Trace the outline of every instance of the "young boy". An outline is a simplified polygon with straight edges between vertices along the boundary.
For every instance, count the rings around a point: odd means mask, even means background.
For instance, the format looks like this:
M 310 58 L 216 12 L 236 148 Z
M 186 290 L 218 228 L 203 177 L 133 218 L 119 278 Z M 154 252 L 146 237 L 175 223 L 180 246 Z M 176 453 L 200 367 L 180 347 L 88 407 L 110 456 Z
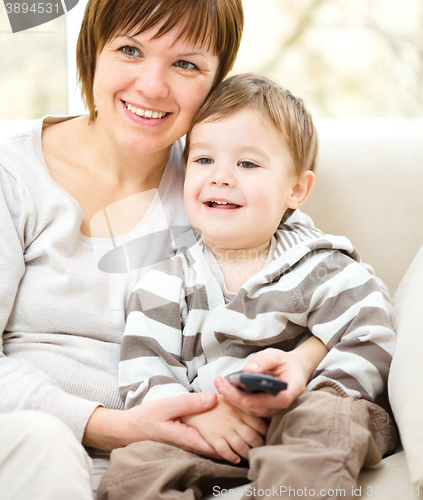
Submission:
M 191 391 L 216 391 L 214 381 L 228 397 L 219 396 L 218 405 L 207 413 L 183 417 L 183 422 L 195 427 L 220 456 L 235 463 L 248 456 L 249 463 L 236 466 L 207 459 L 158 443 L 144 442 L 113 452 L 110 466 L 103 479 L 99 498 L 119 498 L 124 490 L 126 498 L 200 498 L 202 493 L 222 487 L 217 478 L 248 478 L 253 481 L 244 496 L 251 498 L 262 496 L 308 496 L 333 497 L 331 490 L 340 492 L 338 497 L 351 498 L 362 465 L 377 463 L 393 446 L 393 432 L 387 413 L 371 401 L 384 391 L 395 338 L 389 320 L 391 305 L 380 284 L 360 263 L 357 251 L 346 238 L 333 236 L 299 223 L 284 223 L 293 211 L 304 203 L 313 188 L 318 139 L 311 119 L 302 102 L 264 76 L 247 74 L 230 78 L 217 87 L 200 110 L 187 137 L 186 154 L 185 207 L 195 230 L 175 239 L 178 255 L 159 264 L 140 280 L 131 298 L 121 352 L 120 384 L 126 407 Z M 258 446 L 265 431 L 257 409 L 248 404 L 221 378 L 241 371 L 264 353 L 276 360 L 273 374 L 283 373 L 284 366 L 277 367 L 278 352 L 292 351 L 314 335 L 330 350 L 313 375 L 305 393 L 287 407 L 276 403 L 263 446 Z M 260 405 L 260 395 L 248 399 Z

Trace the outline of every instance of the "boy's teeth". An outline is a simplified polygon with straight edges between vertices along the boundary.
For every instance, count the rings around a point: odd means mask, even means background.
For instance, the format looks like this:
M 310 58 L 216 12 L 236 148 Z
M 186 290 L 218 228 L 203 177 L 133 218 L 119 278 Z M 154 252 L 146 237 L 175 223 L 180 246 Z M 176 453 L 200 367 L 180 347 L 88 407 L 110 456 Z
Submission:
M 142 109 L 131 105 L 127 103 L 125 103 L 128 110 L 139 116 L 149 118 L 162 118 L 167 114 L 164 112 L 160 112 Z
M 229 203 L 225 201 L 214 201 L 211 203 L 215 203 L 221 205 L 225 205 Z

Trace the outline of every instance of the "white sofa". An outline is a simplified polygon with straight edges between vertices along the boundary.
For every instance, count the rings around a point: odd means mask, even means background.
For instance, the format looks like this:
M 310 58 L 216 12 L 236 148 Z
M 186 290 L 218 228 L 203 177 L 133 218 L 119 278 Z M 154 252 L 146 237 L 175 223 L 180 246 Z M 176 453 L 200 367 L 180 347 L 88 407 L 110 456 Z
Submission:
M 320 127 L 321 145 L 320 155 L 316 176 L 316 188 L 304 210 L 313 217 L 316 225 L 324 231 L 348 236 L 358 248 L 364 261 L 372 265 L 376 273 L 387 285 L 396 304 L 394 323 L 398 329 L 398 317 L 402 295 L 408 292 L 404 288 L 396 295 L 397 289 L 413 259 L 423 244 L 423 120 L 355 120 L 333 121 L 322 122 Z M 407 446 L 403 441 L 404 450 L 384 459 L 380 465 L 362 471 L 360 478 L 361 493 L 363 497 L 375 496 L 396 499 L 401 496 L 417 497 L 420 492 L 414 488 L 423 485 L 423 435 L 419 423 L 423 410 L 423 389 L 417 394 L 411 390 L 411 386 L 403 380 L 398 365 L 405 355 L 396 351 L 394 355 L 395 379 L 392 372 L 388 386 L 389 396 L 398 422 L 406 410 L 405 401 L 417 402 L 414 423 L 421 439 L 416 444 L 422 449 L 420 480 L 417 473 L 410 477 L 406 461 L 410 462 Z M 423 310 L 423 294 L 418 299 Z M 399 430 L 402 436 L 405 429 L 402 425 Z M 408 342 L 401 336 L 401 345 Z M 410 368 L 416 370 L 421 368 L 416 365 Z
M 347 235 L 359 250 L 364 261 L 372 265 L 377 275 L 383 279 L 397 303 L 401 303 L 401 297 L 394 295 L 415 255 L 423 244 L 423 120 L 381 120 L 377 119 L 359 120 L 316 119 L 320 140 L 320 151 L 316 175 L 315 189 L 304 207 L 304 211 L 313 217 L 316 226 L 329 233 Z M 394 357 L 395 378 L 391 376 L 389 382 L 390 398 L 398 420 L 401 424 L 400 433 L 408 436 L 408 441 L 403 440 L 404 452 L 399 445 L 396 453 L 383 459 L 379 465 L 362 471 L 356 496 L 365 498 L 372 497 L 383 499 L 416 498 L 423 495 L 423 388 L 417 376 L 419 372 L 423 373 L 422 355 L 416 354 L 414 363 L 408 363 L 409 345 L 405 337 L 408 332 L 401 331 L 401 350 L 396 351 Z M 415 303 L 420 304 L 422 324 L 423 325 L 423 249 L 421 254 L 422 295 L 415 298 Z M 236 500 L 240 498 L 245 487 L 233 492 L 226 492 L 225 498 Z M 420 343 L 423 351 L 423 327 L 421 325 L 422 337 Z M 409 275 L 415 275 L 418 269 L 411 269 Z M 405 363 L 408 368 L 404 376 Z M 220 497 L 210 496 L 207 500 Z
M 393 296 L 414 257 L 423 243 L 423 120 L 345 120 L 316 120 L 321 144 L 314 192 L 303 209 L 314 218 L 316 226 L 329 233 L 347 235 L 360 251 L 364 261 L 372 265 L 379 276 L 384 280 Z M 395 351 L 392 374 L 389 384 L 390 396 L 400 428 L 405 453 L 399 449 L 396 453 L 384 459 L 378 466 L 362 471 L 360 478 L 361 496 L 396 500 L 400 497 L 414 498 L 419 496 L 418 486 L 423 486 L 423 421 L 423 392 L 418 375 L 423 369 L 418 352 L 407 340 L 408 326 L 404 326 L 399 335 L 401 348 Z M 408 315 L 403 303 L 420 310 L 423 325 L 423 296 L 413 297 L 412 289 L 404 282 L 403 292 L 395 297 L 398 309 L 396 317 Z M 21 125 L 17 122 L 0 121 L 0 141 Z M 423 249 L 420 268 L 413 267 L 408 274 L 409 278 L 421 274 L 423 283 Z M 237 500 L 241 495 L 241 491 L 220 496 Z M 407 293 L 411 294 L 414 304 L 409 299 Z M 423 334 L 420 343 L 423 353 Z M 409 360 L 410 352 L 414 352 L 414 357 Z

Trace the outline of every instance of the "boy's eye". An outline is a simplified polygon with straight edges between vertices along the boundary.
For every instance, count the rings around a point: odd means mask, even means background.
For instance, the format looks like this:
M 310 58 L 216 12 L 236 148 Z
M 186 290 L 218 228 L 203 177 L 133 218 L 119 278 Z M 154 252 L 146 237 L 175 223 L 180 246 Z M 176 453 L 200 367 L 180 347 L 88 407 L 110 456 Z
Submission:
M 213 162 L 213 160 L 211 158 L 204 157 L 196 159 L 195 162 L 205 165 L 214 163 Z
M 130 46 L 125 46 L 120 49 L 124 52 L 124 54 L 131 57 L 138 56 L 140 55 L 139 51 L 134 47 Z
M 257 165 L 255 163 L 247 161 L 242 161 L 241 163 L 240 161 L 238 165 L 242 167 L 247 169 L 251 169 L 257 167 Z
M 196 70 L 198 69 L 197 66 L 192 63 L 188 61 L 182 60 L 180 60 L 176 62 L 176 65 L 180 68 L 186 70 Z

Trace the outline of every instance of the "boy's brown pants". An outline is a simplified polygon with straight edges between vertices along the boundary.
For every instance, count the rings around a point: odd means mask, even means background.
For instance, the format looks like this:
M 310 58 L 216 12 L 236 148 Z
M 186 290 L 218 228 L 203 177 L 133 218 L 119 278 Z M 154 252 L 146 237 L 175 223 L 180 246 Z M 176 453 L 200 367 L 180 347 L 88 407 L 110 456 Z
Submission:
M 393 449 L 395 442 L 395 432 L 388 415 L 381 407 L 367 401 L 340 397 L 330 387 L 303 394 L 289 408 L 273 416 L 266 437 L 266 445 L 250 451 L 249 462 L 236 466 L 202 457 L 168 445 L 149 441 L 136 443 L 112 452 L 110 464 L 100 484 L 98 495 L 99 500 L 189 500 L 200 499 L 203 495 L 221 493 L 230 498 L 230 489 L 251 480 L 242 499 L 269 498 L 313 497 L 326 498 L 352 498 L 361 467 L 377 464 L 385 453 Z

